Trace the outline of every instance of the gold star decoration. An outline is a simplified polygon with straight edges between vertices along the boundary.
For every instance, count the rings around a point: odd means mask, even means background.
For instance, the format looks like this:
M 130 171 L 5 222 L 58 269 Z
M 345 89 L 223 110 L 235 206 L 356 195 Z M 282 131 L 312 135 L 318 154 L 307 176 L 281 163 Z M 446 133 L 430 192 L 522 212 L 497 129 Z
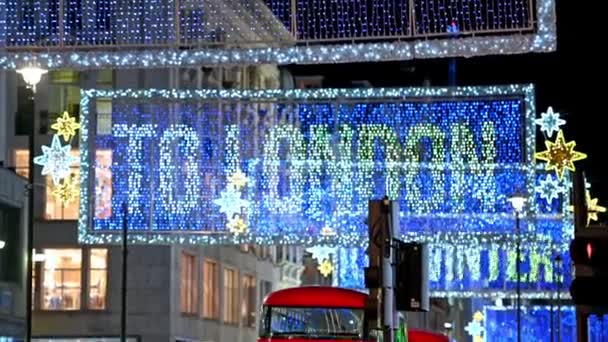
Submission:
M 482 335 L 477 335 L 473 337 L 473 342 L 484 342 L 484 339 Z
M 51 126 L 52 129 L 56 130 L 58 135 L 63 136 L 65 141 L 69 141 L 71 137 L 76 135 L 76 130 L 80 128 L 80 124 L 76 122 L 75 118 L 69 116 L 69 113 L 66 111 L 64 111 L 61 117 L 58 118 L 56 123 Z
M 228 227 L 229 231 L 235 235 L 244 234 L 247 232 L 248 228 L 247 224 L 241 217 L 237 215 L 230 219 L 227 224 L 227 229 Z
M 237 170 L 237 171 L 228 177 L 228 183 L 232 185 L 237 189 L 243 188 L 246 184 L 248 182 L 248 178 L 246 176 L 241 170 Z
M 76 177 L 68 177 L 63 180 L 59 185 L 56 185 L 52 191 L 52 195 L 56 197 L 59 200 L 66 205 L 74 201 L 78 198 L 80 189 L 79 190 L 79 185 L 75 178 Z
M 591 221 L 598 221 L 598 214 L 607 212 L 607 208 L 599 205 L 598 203 L 599 199 L 597 198 L 591 198 L 590 192 L 588 189 L 586 192 L 587 214 L 587 225 L 589 225 Z M 574 211 L 574 207 L 572 205 L 568 207 L 568 211 Z
M 327 277 L 334 272 L 334 268 L 335 269 L 333 264 L 330 260 L 326 259 L 323 260 L 323 261 L 318 267 L 319 272 L 325 277 Z
M 483 321 L 484 317 L 483 313 L 479 311 L 478 311 L 474 313 L 473 318 L 474 320 L 479 322 Z
M 555 170 L 556 174 L 561 181 L 565 171 L 567 169 L 574 172 L 575 170 L 574 162 L 587 158 L 586 154 L 579 152 L 573 150 L 576 145 L 575 141 L 566 142 L 562 130 L 559 130 L 555 142 L 553 142 L 546 140 L 545 143 L 547 150 L 535 153 L 535 158 L 547 162 L 546 170 Z

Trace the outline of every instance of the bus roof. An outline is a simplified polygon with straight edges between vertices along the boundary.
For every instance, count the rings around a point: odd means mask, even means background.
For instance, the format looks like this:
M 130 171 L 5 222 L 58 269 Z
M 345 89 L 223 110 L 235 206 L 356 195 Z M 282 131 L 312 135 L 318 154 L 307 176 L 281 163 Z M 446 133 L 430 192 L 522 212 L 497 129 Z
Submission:
M 285 289 L 276 291 L 267 296 L 264 301 L 264 305 L 271 306 L 294 307 L 334 307 L 353 308 L 364 309 L 367 294 L 358 291 L 347 289 L 334 287 L 320 286 L 305 286 Z

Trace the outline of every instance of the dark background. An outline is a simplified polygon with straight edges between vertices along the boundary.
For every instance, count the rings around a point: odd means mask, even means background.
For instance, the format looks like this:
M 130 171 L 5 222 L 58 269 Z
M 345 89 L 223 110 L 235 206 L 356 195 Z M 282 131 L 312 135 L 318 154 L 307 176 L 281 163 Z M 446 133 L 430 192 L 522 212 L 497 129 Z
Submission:
M 608 132 L 604 123 L 605 112 L 604 103 L 608 96 L 605 83 L 608 58 L 606 54 L 608 38 L 604 32 L 605 17 L 597 2 L 557 0 L 557 22 L 558 38 L 557 51 L 550 53 L 462 58 L 456 58 L 457 68 L 457 85 L 481 85 L 527 83 L 534 83 L 536 87 L 537 116 L 551 105 L 568 123 L 563 127 L 566 141 L 576 140 L 577 145 L 575 149 L 588 154 L 588 159 L 574 164 L 584 169 L 588 180 L 591 184 L 591 196 L 599 198 L 600 205 L 608 205 L 608 179 L 604 175 L 607 168 L 604 164 L 605 149 L 608 145 Z M 366 80 L 376 87 L 421 86 L 426 78 L 434 86 L 444 86 L 448 84 L 450 58 L 395 62 L 289 66 L 289 70 L 295 75 L 324 75 L 324 87 L 352 87 L 351 81 Z M 537 152 L 545 149 L 542 134 L 538 131 Z M 600 215 L 600 221 L 608 222 L 608 214 Z

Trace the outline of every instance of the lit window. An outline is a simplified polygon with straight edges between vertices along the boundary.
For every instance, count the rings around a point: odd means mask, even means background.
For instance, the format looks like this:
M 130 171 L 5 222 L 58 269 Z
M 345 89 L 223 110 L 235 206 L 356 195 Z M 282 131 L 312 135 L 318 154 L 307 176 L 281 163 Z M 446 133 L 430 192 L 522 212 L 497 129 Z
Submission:
M 198 290 L 196 272 L 196 260 L 195 256 L 184 253 L 182 253 L 181 260 L 181 312 L 184 313 L 191 314 L 196 313 L 197 307 L 197 288 Z
M 105 219 L 110 218 L 112 211 L 112 173 L 111 169 L 112 161 L 112 150 L 98 150 L 96 153 L 96 162 L 95 169 L 96 177 L 95 200 L 95 216 L 99 219 Z
M 29 151 L 27 150 L 15 150 L 14 152 L 15 170 L 17 174 L 23 177 L 28 178 L 29 176 Z
M 81 276 L 82 254 L 80 249 L 44 249 L 43 252 L 45 258 L 42 275 L 42 309 L 47 310 L 79 310 L 81 306 L 80 302 L 81 294 Z
M 212 319 L 219 319 L 219 267 L 217 263 L 205 259 L 202 266 L 203 282 L 203 318 Z
M 96 104 L 97 116 L 97 135 L 110 135 L 112 132 L 112 99 L 97 99 Z
M 241 313 L 243 325 L 250 327 L 254 327 L 256 322 L 255 312 L 256 302 L 255 304 L 256 292 L 256 282 L 255 277 L 246 274 L 243 278 L 243 293 L 241 309 Z
M 238 273 L 236 270 L 229 268 L 224 268 L 224 277 L 223 282 L 224 280 L 223 289 L 224 287 L 223 304 L 224 311 L 223 314 L 223 322 L 233 324 L 238 324 L 239 315 L 238 310 L 238 297 L 239 293 L 238 282 Z
M 107 256 L 108 252 L 107 249 L 90 249 L 89 268 L 89 280 L 88 297 L 89 303 L 88 308 L 94 310 L 103 310 L 106 308 L 107 286 Z

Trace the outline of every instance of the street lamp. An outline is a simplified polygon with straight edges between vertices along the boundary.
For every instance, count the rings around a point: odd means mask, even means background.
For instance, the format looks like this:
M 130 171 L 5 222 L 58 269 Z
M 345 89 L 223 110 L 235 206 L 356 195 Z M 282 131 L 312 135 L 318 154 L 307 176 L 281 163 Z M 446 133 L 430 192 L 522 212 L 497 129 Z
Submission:
M 17 70 L 17 73 L 21 74 L 24 80 L 28 86 L 32 87 L 33 91 L 36 92 L 36 85 L 40 82 L 42 75 L 46 74 L 47 70 L 41 68 L 36 66 L 29 66 Z
M 524 208 L 528 198 L 521 194 L 517 194 L 508 199 L 515 211 L 516 221 L 516 262 L 517 284 L 516 290 L 517 320 L 517 341 L 521 342 L 521 269 L 520 260 L 521 256 L 520 246 L 521 242 L 520 235 L 520 215 L 524 212 Z
M 0 249 L 3 249 L 5 247 L 6 243 L 4 240 L 0 240 Z
M 32 330 L 32 292 L 33 294 L 32 284 L 34 251 L 33 247 L 34 213 L 34 156 L 35 144 L 34 140 L 35 132 L 35 109 L 32 118 L 28 142 L 29 146 L 29 162 L 28 183 L 27 187 L 28 193 L 28 215 L 27 238 L 27 258 L 26 263 L 27 267 L 26 296 L 26 331 L 25 342 L 31 342 Z M 42 76 L 48 71 L 36 66 L 29 66 L 17 70 L 17 73 L 21 74 L 27 85 L 30 86 L 35 94 L 37 85 L 40 81 Z M 35 97 L 32 95 L 33 108 L 35 108 Z

